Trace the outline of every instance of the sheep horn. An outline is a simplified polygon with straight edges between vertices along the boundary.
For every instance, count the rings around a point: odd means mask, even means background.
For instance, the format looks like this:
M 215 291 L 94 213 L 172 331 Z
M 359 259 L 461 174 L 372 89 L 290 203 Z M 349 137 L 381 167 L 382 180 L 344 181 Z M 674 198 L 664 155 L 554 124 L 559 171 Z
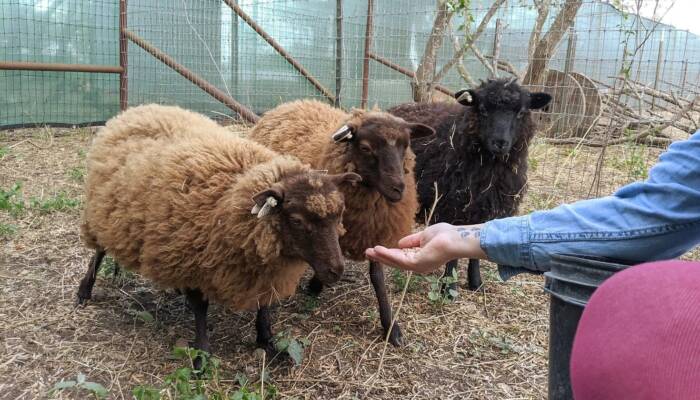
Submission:
M 332 135 L 332 138 L 336 143 L 352 139 L 352 131 L 348 125 L 343 125 L 341 128 Z
M 458 102 L 466 101 L 470 103 L 471 103 L 472 99 L 471 93 L 468 91 L 466 91 L 460 95 L 457 99 Z
M 270 195 L 266 200 L 262 207 L 256 204 L 251 211 L 251 214 L 257 214 L 257 218 L 261 218 L 269 214 L 272 208 L 274 208 L 278 204 L 276 199 Z

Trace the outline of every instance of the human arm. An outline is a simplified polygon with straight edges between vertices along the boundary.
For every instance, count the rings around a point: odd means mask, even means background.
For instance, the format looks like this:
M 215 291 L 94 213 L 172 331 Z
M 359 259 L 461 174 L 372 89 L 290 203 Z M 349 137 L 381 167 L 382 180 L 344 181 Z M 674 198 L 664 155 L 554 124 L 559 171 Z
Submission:
M 486 258 L 503 266 L 519 267 L 538 272 L 547 270 L 551 254 L 564 253 L 601 256 L 637 262 L 675 258 L 700 243 L 700 132 L 696 132 L 690 139 L 672 144 L 650 171 L 648 180 L 625 186 L 611 196 L 559 206 L 551 210 L 535 212 L 528 215 L 490 221 L 481 226 L 478 246 L 472 245 L 460 248 L 458 237 L 440 228 L 440 236 L 427 233 L 432 227 L 423 232 L 409 236 L 399 243 L 400 247 L 424 246 L 415 254 L 403 256 L 392 250 L 390 254 L 379 247 L 368 249 L 368 256 L 391 265 L 423 272 L 436 268 L 445 261 L 456 258 Z M 503 273 L 506 267 L 502 267 L 501 276 L 506 278 L 514 272 Z
M 491 260 L 501 265 L 526 268 L 532 271 L 543 271 L 547 269 L 552 254 L 563 253 L 600 256 L 635 262 L 640 262 L 675 258 L 692 248 L 700 242 L 700 132 L 696 132 L 687 140 L 673 143 L 650 171 L 647 180 L 626 185 L 610 196 L 563 205 L 550 210 L 534 212 L 528 215 L 491 221 L 485 224 L 481 232 L 481 246 Z
M 480 244 L 480 232 L 482 225 L 456 226 L 444 223 L 439 223 L 428 227 L 424 230 L 405 237 L 398 242 L 399 249 L 389 249 L 382 246 L 367 249 L 366 254 L 371 259 L 390 265 L 420 273 L 429 273 L 448 261 L 460 258 L 486 258 L 486 254 L 482 250 Z M 400 250 L 418 248 L 415 252 Z

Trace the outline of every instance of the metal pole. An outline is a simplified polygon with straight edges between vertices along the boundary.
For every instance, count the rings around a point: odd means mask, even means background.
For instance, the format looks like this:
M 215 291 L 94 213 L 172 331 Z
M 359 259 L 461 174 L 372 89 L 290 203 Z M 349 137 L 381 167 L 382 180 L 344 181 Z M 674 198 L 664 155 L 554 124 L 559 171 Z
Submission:
M 258 121 L 259 117 L 249 109 L 232 98 L 227 94 L 217 88 L 184 66 L 180 64 L 171 57 L 159 49 L 129 30 L 125 30 L 124 35 L 131 41 L 177 72 L 182 76 L 199 87 L 207 93 L 250 122 L 254 123 Z
M 119 5 L 119 54 L 120 66 L 122 70 L 119 77 L 119 88 L 120 110 L 124 111 L 128 106 L 128 42 L 125 33 L 127 26 L 127 0 L 120 0 Z
M 565 62 L 564 71 L 567 75 L 573 71 L 574 67 L 573 63 L 575 58 L 576 48 L 576 35 L 573 27 L 570 27 L 569 30 Z
M 654 90 L 658 92 L 658 83 L 661 71 L 661 67 L 663 62 L 663 53 L 664 43 L 663 30 L 661 33 L 661 38 L 659 42 L 659 47 L 655 75 L 654 86 Z M 652 97 L 652 111 L 655 107 L 655 97 Z
M 331 101 L 334 101 L 334 95 L 315 78 L 273 38 L 232 0 L 223 0 L 233 11 L 257 33 L 303 76 L 320 92 Z
M 498 78 L 498 61 L 500 50 L 500 43 L 502 27 L 502 22 L 500 18 L 497 18 L 496 21 L 494 41 L 493 48 L 493 78 Z
M 373 0 L 368 0 L 367 4 L 368 4 L 367 12 L 366 27 L 365 43 L 363 65 L 362 86 L 361 101 L 360 108 L 366 108 L 368 99 L 369 85 L 369 62 L 372 44 L 373 26 Z
M 119 66 L 98 65 L 80 64 L 51 63 L 29 62 L 5 61 L 0 61 L 0 70 L 21 70 L 44 71 L 80 72 L 99 73 L 122 73 L 123 68 Z
M 408 77 L 415 80 L 415 73 L 412 71 L 376 54 L 370 52 L 368 56 L 372 59 L 383 65 Z M 442 85 L 436 84 L 433 88 L 439 91 L 450 96 L 454 96 L 454 92 Z
M 342 75 L 343 53 L 343 34 L 342 25 L 343 21 L 342 4 L 342 0 L 336 0 L 336 55 L 335 78 L 335 94 L 334 107 L 340 107 L 341 100 L 340 97 L 342 86 Z
M 687 59 L 683 61 L 683 66 L 682 79 L 680 87 L 681 91 L 680 96 L 682 99 L 684 96 L 685 88 L 687 79 L 688 61 Z

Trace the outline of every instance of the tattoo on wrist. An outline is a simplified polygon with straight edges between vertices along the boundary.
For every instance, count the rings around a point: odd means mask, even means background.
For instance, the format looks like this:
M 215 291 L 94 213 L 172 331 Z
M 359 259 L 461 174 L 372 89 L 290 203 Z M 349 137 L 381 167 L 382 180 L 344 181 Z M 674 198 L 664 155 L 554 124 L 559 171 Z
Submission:
M 477 239 L 480 238 L 480 231 L 481 229 L 476 227 L 472 227 L 466 228 L 461 227 L 456 229 L 460 233 L 460 237 L 464 239 L 475 238 Z

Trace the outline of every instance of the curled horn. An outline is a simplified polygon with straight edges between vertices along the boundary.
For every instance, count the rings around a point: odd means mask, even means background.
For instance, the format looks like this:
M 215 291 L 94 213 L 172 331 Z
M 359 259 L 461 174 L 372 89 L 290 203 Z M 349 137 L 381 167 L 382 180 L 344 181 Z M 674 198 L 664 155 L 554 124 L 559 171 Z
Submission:
M 471 103 L 473 99 L 471 94 L 469 91 L 465 90 L 457 99 L 458 102 L 462 102 L 465 101 Z
M 352 132 L 351 128 L 347 125 L 343 125 L 342 127 L 335 132 L 332 136 L 332 138 L 336 143 L 349 140 L 352 139 Z
M 272 208 L 274 208 L 278 204 L 276 199 L 270 195 L 266 200 L 262 207 L 256 204 L 254 206 L 251 211 L 251 214 L 257 214 L 257 218 L 262 218 L 270 213 Z

